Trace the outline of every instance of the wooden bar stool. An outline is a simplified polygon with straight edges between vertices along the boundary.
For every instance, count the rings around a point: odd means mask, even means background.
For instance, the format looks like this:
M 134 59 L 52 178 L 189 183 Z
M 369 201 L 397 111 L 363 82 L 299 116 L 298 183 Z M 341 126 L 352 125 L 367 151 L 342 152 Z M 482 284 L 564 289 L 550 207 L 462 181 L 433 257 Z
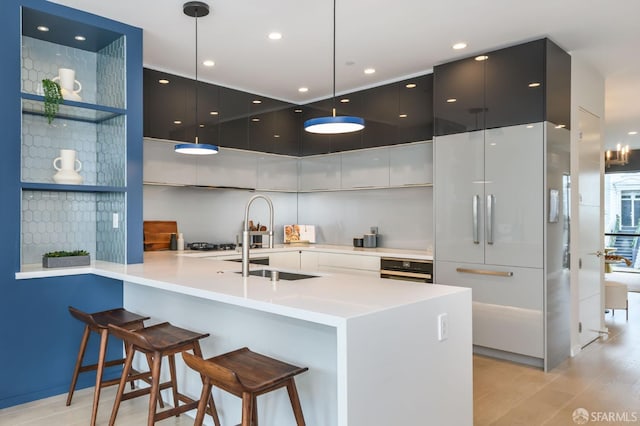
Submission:
M 91 419 L 91 426 L 95 425 L 101 388 L 107 386 L 113 385 L 118 383 L 120 379 L 113 379 L 105 381 L 102 380 L 104 368 L 124 364 L 125 359 L 120 359 L 108 361 L 105 360 L 106 356 L 109 332 L 108 324 L 115 324 L 127 329 L 135 329 L 143 327 L 143 321 L 149 319 L 149 317 L 144 317 L 120 308 L 93 313 L 86 313 L 71 306 L 68 306 L 69 311 L 72 316 L 85 324 L 84 332 L 82 337 L 78 354 L 67 398 L 66 405 L 70 406 L 76 386 L 79 373 L 96 370 L 96 382 L 95 386 Z M 97 364 L 86 365 L 82 365 L 87 345 L 91 331 L 100 335 L 100 344 Z
M 110 426 L 114 424 L 121 401 L 148 394 L 150 395 L 148 419 L 147 425 L 152 426 L 155 422 L 197 408 L 198 402 L 178 392 L 176 377 L 175 354 L 190 350 L 196 355 L 201 357 L 201 350 L 199 340 L 210 335 L 193 332 L 177 327 L 167 322 L 135 330 L 130 330 L 112 324 L 108 325 L 110 332 L 125 342 L 127 356 L 125 362 L 109 424 Z M 134 355 L 136 351 L 145 354 L 152 363 L 150 377 L 151 387 L 133 390 L 126 393 L 124 391 L 127 381 L 133 379 L 149 380 L 149 373 L 132 373 L 131 369 Z M 173 401 L 174 407 L 157 413 L 156 408 L 160 391 L 172 387 Z M 170 375 L 170 380 L 160 384 L 161 364 L 164 356 L 168 356 Z M 216 425 L 219 426 L 218 418 L 213 399 L 209 396 L 209 413 L 216 421 Z
M 260 395 L 283 387 L 287 388 L 294 415 L 298 426 L 305 426 L 303 414 L 294 380 L 295 376 L 309 369 L 298 367 L 254 352 L 245 347 L 225 354 L 204 360 L 201 356 L 184 353 L 183 358 L 187 365 L 205 377 L 196 418 L 194 426 L 202 426 L 207 402 L 210 398 L 212 384 L 232 394 L 242 398 L 242 426 L 258 426 L 256 397 Z

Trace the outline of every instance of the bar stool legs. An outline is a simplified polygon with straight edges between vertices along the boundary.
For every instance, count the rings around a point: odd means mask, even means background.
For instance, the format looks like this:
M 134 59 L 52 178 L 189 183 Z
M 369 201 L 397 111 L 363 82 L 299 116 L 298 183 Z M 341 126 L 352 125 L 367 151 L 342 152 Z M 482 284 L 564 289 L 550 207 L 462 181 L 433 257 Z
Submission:
M 71 404 L 78 378 L 80 373 L 96 370 L 96 377 L 90 426 L 94 426 L 96 422 L 101 388 L 118 383 L 118 379 L 103 381 L 104 368 L 123 364 L 125 360 L 121 359 L 106 361 L 106 356 L 109 333 L 108 324 L 113 323 L 129 329 L 135 329 L 143 326 L 143 322 L 149 318 L 119 308 L 90 314 L 69 306 L 69 311 L 72 316 L 85 324 L 75 365 L 66 402 L 67 407 Z M 84 357 L 91 332 L 97 333 L 100 337 L 98 360 L 97 364 L 83 365 Z
M 306 426 L 294 380 L 295 376 L 308 370 L 308 368 L 299 367 L 250 351 L 247 347 L 205 360 L 198 354 L 183 353 L 183 359 L 188 366 L 205 377 L 196 419 L 193 425 L 201 426 L 203 421 L 207 402 L 210 398 L 212 385 L 218 387 L 242 399 L 242 426 L 258 426 L 256 397 L 283 387 L 287 388 L 288 393 L 295 419 L 298 426 Z
M 109 423 L 110 426 L 114 425 L 121 402 L 136 397 L 149 394 L 149 410 L 147 422 L 148 426 L 152 426 L 156 422 L 196 408 L 200 403 L 178 392 L 176 376 L 175 355 L 187 351 L 191 351 L 201 358 L 200 340 L 209 334 L 199 334 L 173 326 L 168 323 L 163 323 L 133 331 L 112 325 L 109 326 L 110 332 L 125 342 L 127 355 Z M 151 359 L 151 373 L 132 373 L 132 365 L 135 352 L 141 352 Z M 174 407 L 157 413 L 156 407 L 160 391 L 172 387 Z M 125 393 L 126 381 L 133 379 L 149 380 L 150 377 L 150 388 L 138 389 Z M 168 357 L 170 377 L 169 381 L 160 383 L 162 357 Z M 205 407 L 209 405 L 208 413 L 211 414 L 218 426 L 219 422 L 213 399 L 209 396 L 205 401 Z

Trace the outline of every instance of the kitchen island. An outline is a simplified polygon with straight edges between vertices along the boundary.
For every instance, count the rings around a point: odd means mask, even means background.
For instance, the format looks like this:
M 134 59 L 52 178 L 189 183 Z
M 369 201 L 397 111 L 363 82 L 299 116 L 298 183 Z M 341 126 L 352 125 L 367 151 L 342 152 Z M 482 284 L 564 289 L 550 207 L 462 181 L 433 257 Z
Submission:
M 369 426 L 407 424 L 472 425 L 472 394 L 471 293 L 468 289 L 391 280 L 344 274 L 314 273 L 317 277 L 291 281 L 282 280 L 275 282 L 263 277 L 241 277 L 239 263 L 178 255 L 174 252 L 146 252 L 144 264 L 120 265 L 97 262 L 90 267 L 78 270 L 124 281 L 124 305 L 127 309 L 150 315 L 153 321 L 169 321 L 175 325 L 212 334 L 202 344 L 203 354 L 208 357 L 244 346 L 294 364 L 310 368 L 296 380 L 305 417 L 308 425 Z M 258 398 L 258 409 L 262 425 L 294 425 L 286 391 L 282 390 Z M 215 390 L 214 394 L 223 424 L 238 424 L 241 412 L 239 399 Z M 179 363 L 179 375 L 184 392 L 197 397 L 200 391 L 199 378 Z M 37 276 L 38 271 L 26 272 L 21 277 Z

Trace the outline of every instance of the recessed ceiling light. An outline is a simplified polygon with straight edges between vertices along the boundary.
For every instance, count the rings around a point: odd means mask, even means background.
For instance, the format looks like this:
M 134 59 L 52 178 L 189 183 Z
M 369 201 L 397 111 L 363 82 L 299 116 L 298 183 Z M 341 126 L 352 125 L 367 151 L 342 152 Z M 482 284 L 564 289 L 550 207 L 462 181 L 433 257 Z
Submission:
M 407 114 L 399 114 L 399 118 L 406 118 L 407 116 Z
M 373 68 L 366 68 L 364 71 L 365 74 L 372 74 L 376 72 L 377 71 Z
M 38 30 L 42 32 L 48 32 L 49 30 L 49 28 L 45 26 L 41 25 L 42 26 L 38 26 L 37 29 Z
M 526 128 L 530 129 L 534 127 L 533 125 L 527 125 Z
M 169 84 L 169 80 L 165 79 L 160 79 L 157 81 L 161 84 Z
M 268 34 L 268 38 L 272 40 L 278 40 L 282 39 L 282 34 L 278 32 L 272 32 Z
M 636 131 L 632 131 L 628 132 L 628 135 L 636 135 L 639 133 Z
M 173 123 L 176 124 L 182 124 L 182 121 L 180 120 L 174 120 Z
M 480 55 L 474 58 L 477 61 L 483 61 L 488 59 L 488 56 L 486 55 Z
M 533 88 L 538 87 L 542 84 L 539 82 L 533 82 L 528 84 L 528 87 Z
M 455 50 L 459 50 L 463 49 L 467 47 L 467 44 L 463 42 L 459 42 L 457 43 L 456 43 L 451 47 Z
M 410 89 L 413 88 L 414 88 L 418 86 L 414 83 L 408 83 L 410 84 L 406 84 L 405 87 Z
M 308 92 L 309 89 L 306 87 L 300 87 L 298 90 L 299 92 L 304 93 Z
M 217 115 L 219 114 L 218 111 L 210 111 L 209 114 L 212 115 Z
M 261 104 L 262 102 L 261 100 L 255 99 L 257 100 L 253 100 L 252 103 L 255 104 Z
M 455 98 L 450 98 L 445 101 L 448 103 L 453 103 L 457 101 L 457 99 Z
M 215 64 L 216 63 L 212 60 L 204 60 L 202 64 L 207 67 L 213 67 Z
M 258 118 L 252 118 L 251 121 L 254 122 L 258 122 L 261 120 Z
M 350 99 L 346 98 L 344 98 L 339 100 L 341 101 L 339 102 L 344 103 L 349 103 L 350 101 Z

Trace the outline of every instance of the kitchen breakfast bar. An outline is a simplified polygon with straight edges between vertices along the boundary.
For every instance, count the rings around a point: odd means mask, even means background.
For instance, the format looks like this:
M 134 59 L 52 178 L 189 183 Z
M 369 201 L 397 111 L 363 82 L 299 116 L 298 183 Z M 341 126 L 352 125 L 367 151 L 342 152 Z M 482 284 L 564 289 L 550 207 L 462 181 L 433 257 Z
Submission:
M 385 426 L 399 424 L 471 425 L 473 421 L 472 398 L 472 358 L 471 293 L 470 289 L 335 273 L 313 273 L 313 278 L 274 281 L 260 276 L 241 277 L 240 264 L 209 257 L 197 257 L 165 251 L 145 253 L 144 263 L 129 265 L 95 262 L 91 266 L 56 270 L 23 269 L 16 277 L 24 279 L 55 275 L 73 275 L 90 273 L 122 281 L 124 285 L 124 308 L 150 317 L 151 323 L 167 321 L 177 326 L 211 334 L 201 344 L 204 357 L 209 357 L 243 347 L 310 369 L 295 379 L 306 423 L 321 426 Z M 286 391 L 282 389 L 257 398 L 261 424 L 285 426 L 295 424 Z M 214 388 L 213 395 L 223 424 L 238 424 L 241 416 L 241 400 Z M 201 390 L 201 379 L 179 360 L 177 368 L 181 391 L 197 398 Z M 260 265 L 251 265 L 252 269 L 265 268 Z

